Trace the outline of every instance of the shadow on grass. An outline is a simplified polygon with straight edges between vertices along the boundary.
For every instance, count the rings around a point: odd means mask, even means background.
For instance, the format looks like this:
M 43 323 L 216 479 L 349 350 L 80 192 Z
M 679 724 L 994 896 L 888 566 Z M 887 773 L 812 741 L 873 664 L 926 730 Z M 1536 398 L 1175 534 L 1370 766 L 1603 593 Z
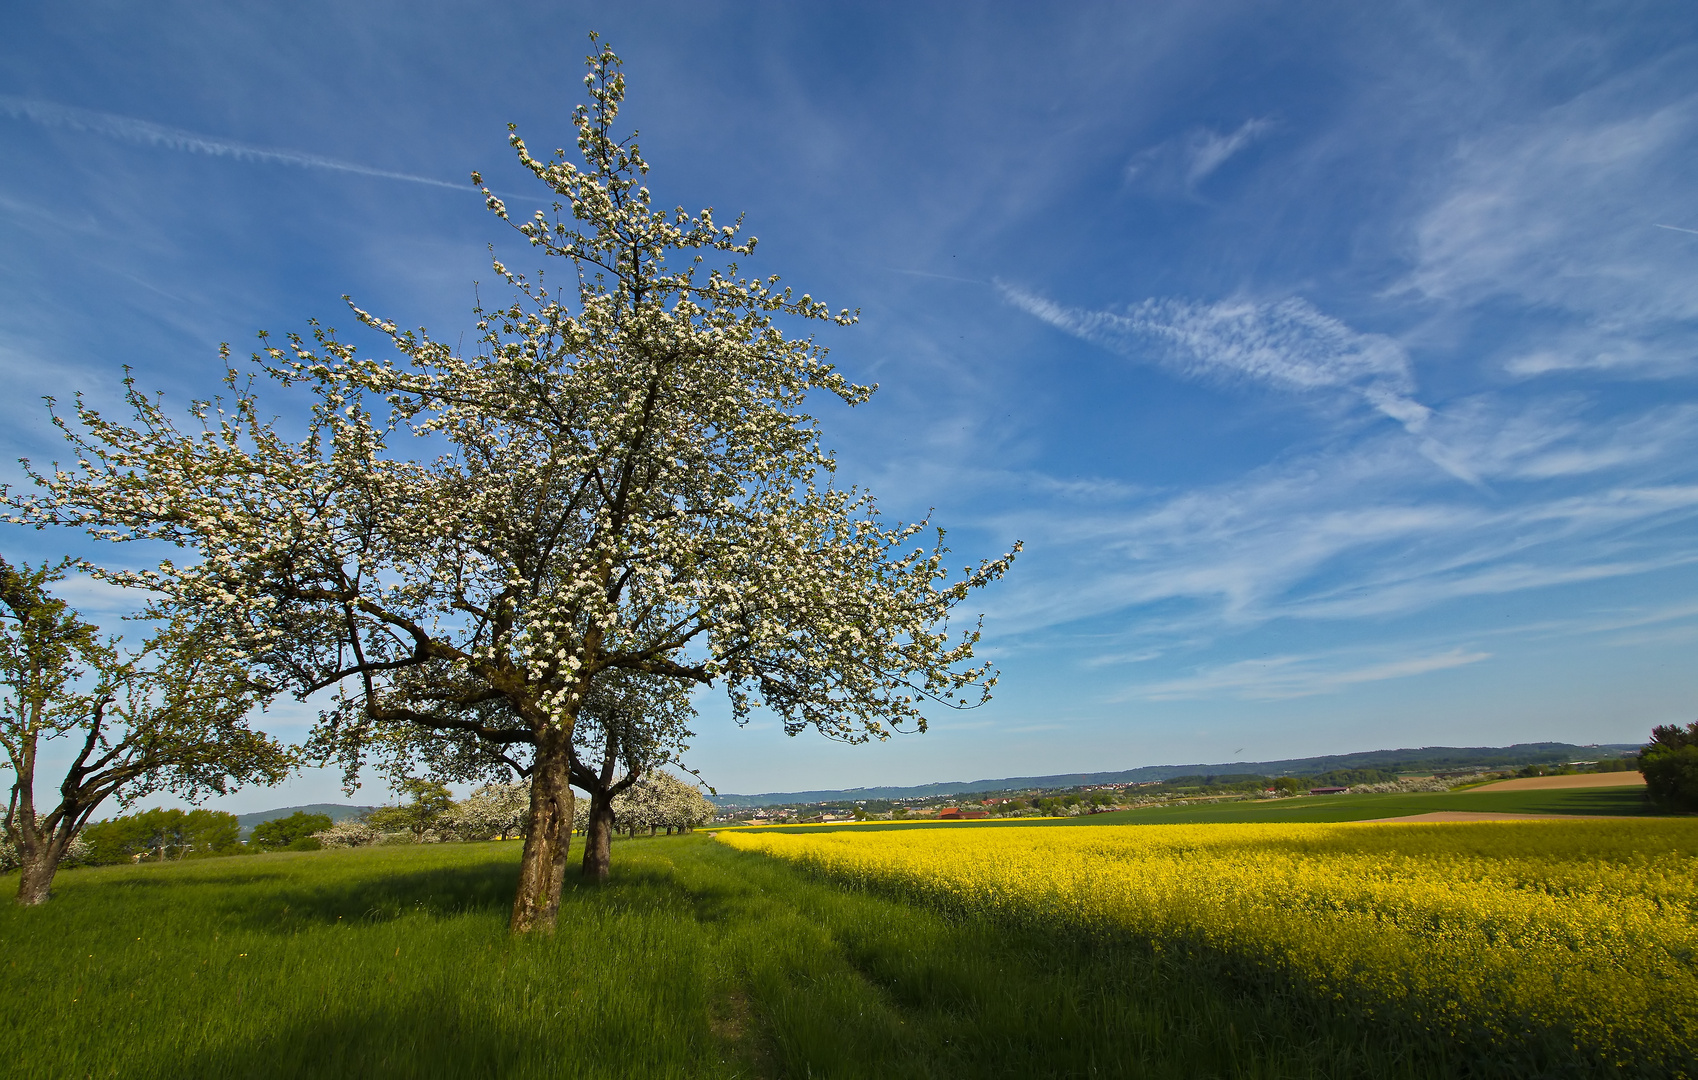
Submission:
M 506 916 L 511 908 L 518 879 L 517 865 L 482 865 L 467 867 L 447 867 L 329 881 L 285 881 L 257 896 L 250 892 L 245 898 L 233 896 L 219 907 L 231 924 L 262 932 L 292 933 L 308 926 L 358 921 L 377 924 L 410 915 L 439 916 L 481 914 Z
M 381 1077 L 412 1078 L 522 1076 L 527 1055 L 524 1033 L 492 1024 L 486 1010 L 469 1016 L 454 996 L 412 995 L 380 1009 L 348 1014 L 299 1017 L 281 1024 L 258 1017 L 250 1036 L 203 1050 L 189 1060 L 165 1063 L 149 1075 L 164 1077 Z
M 382 865 L 340 859 L 341 853 L 312 853 L 284 856 L 260 856 L 260 866 L 246 859 L 193 862 L 134 867 L 101 867 L 63 880 L 51 906 L 70 917 L 76 909 L 100 910 L 107 917 L 157 918 L 161 908 L 187 911 L 227 927 L 264 932 L 293 932 L 314 924 L 385 921 L 407 915 L 442 915 L 508 911 L 517 885 L 517 859 L 496 858 L 418 866 L 399 858 Z
M 382 922 L 406 916 L 498 915 L 504 920 L 510 911 L 518 882 L 517 857 L 510 861 L 445 866 L 334 879 L 277 878 L 259 897 L 251 890 L 242 902 L 222 905 L 227 918 L 253 930 L 291 932 L 307 925 L 354 921 Z M 562 898 L 562 919 L 579 906 L 605 910 L 683 910 L 689 907 L 667 862 L 624 864 L 610 881 L 601 884 L 582 878 L 575 860 L 567 867 Z

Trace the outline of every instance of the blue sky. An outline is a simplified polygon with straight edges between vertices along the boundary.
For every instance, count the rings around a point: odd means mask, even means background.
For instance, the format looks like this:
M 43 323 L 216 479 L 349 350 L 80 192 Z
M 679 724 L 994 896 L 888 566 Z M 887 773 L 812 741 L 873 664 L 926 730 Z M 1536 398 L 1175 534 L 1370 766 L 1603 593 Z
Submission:
M 883 387 L 870 405 L 820 414 L 845 478 L 871 486 L 893 516 L 935 511 L 963 562 L 1027 543 L 1009 579 L 983 596 L 987 647 L 1005 672 L 995 703 L 881 747 L 846 748 L 758 721 L 738 730 L 708 697 L 690 762 L 723 791 L 762 791 L 1281 757 L 1405 745 L 1641 740 L 1653 724 L 1691 719 L 1698 682 L 1698 187 L 1698 27 L 1687 4 L 445 4 L 8 4 L 0 18 L 1 457 L 50 459 L 57 447 L 39 398 L 79 391 L 112 403 L 124 365 L 175 402 L 216 388 L 218 343 L 347 319 L 339 297 L 442 336 L 469 325 L 474 282 L 490 282 L 487 245 L 512 247 L 464 178 L 477 168 L 518 207 L 537 199 L 503 142 L 509 120 L 538 148 L 565 144 L 592 27 L 620 51 L 658 200 L 746 215 L 767 270 L 863 319 L 822 338 L 847 374 Z M 236 809 L 339 796 L 325 776 L 226 801 Z M 0 532 L 11 559 L 88 550 L 71 536 Z M 104 619 L 123 604 L 75 582 L 74 597 Z M 290 737 L 311 711 L 290 705 L 272 719 Z

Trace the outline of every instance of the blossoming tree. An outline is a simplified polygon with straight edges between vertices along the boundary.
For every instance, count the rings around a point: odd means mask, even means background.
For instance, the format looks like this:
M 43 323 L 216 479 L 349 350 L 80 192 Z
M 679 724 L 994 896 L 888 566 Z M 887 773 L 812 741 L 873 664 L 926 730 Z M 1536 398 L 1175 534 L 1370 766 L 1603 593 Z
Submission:
M 450 825 L 456 834 L 466 839 L 496 837 L 503 840 L 523 832 L 529 813 L 529 787 L 522 782 L 507 783 L 489 783 L 481 786 L 455 805 L 449 814 Z
M 543 254 L 570 267 L 568 289 L 558 291 L 494 264 L 512 294 L 505 307 L 476 310 L 479 339 L 471 352 L 354 307 L 355 319 L 393 342 L 400 359 L 369 358 L 325 326 L 262 348 L 248 372 L 228 371 L 229 396 L 193 405 L 196 431 L 180 429 L 158 400 L 128 388 L 133 421 L 112 421 L 81 402 L 58 423 L 76 450 L 74 466 L 33 473 L 41 494 L 9 497 L 21 520 L 82 526 L 109 539 L 156 538 L 191 548 L 196 558 L 110 579 L 145 585 L 221 618 L 252 657 L 303 695 L 338 686 L 343 697 L 316 731 L 317 748 L 353 767 L 373 754 L 432 745 L 515 765 L 531 780 L 531 810 L 511 925 L 518 931 L 554 925 L 573 818 L 570 757 L 579 714 L 599 681 L 621 672 L 726 688 L 738 719 L 760 704 L 776 712 L 792 735 L 808 727 L 851 743 L 926 724 L 923 706 L 976 704 L 996 679 L 973 655 L 978 628 L 950 629 L 951 610 L 1005 571 L 1014 552 L 955 573 L 945 568 L 941 529 L 931 546 L 912 543 L 928 524 L 884 525 L 869 494 L 838 488 L 805 401 L 810 394 L 855 405 L 873 393 L 838 374 L 812 339 L 788 336 L 775 319 L 851 324 L 854 316 L 737 269 L 756 244 L 712 215 L 656 208 L 636 142 L 611 134 L 626 86 L 617 56 L 605 46 L 588 58 L 588 103 L 575 109 L 577 166 L 564 151 L 539 158 L 512 132 L 518 162 L 550 191 L 552 208 L 521 219 L 485 186 L 485 203 Z M 312 413 L 294 440 L 268 421 L 262 386 L 305 391 Z
M 716 811 L 714 806 L 697 787 L 664 770 L 655 770 L 624 790 L 613 801 L 613 809 L 617 824 L 635 834 L 637 830 L 647 828 L 651 833 L 660 828 L 682 832 L 712 820 Z
M 272 692 L 249 679 L 249 672 L 211 627 L 180 613 L 163 621 L 140 649 L 128 655 L 46 588 L 62 576 L 63 567 L 15 567 L 0 558 L 0 744 L 13 777 L 3 822 L 4 838 L 17 850 L 21 873 L 16 902 L 29 906 L 47 901 L 58 866 L 79 831 L 99 807 L 114 795 L 122 803 L 165 789 L 192 800 L 253 781 L 276 783 L 291 771 L 292 757 L 280 744 L 247 726 L 246 716 Z M 35 787 L 44 743 L 67 738 L 74 751 L 55 798 L 45 806 L 37 803 Z

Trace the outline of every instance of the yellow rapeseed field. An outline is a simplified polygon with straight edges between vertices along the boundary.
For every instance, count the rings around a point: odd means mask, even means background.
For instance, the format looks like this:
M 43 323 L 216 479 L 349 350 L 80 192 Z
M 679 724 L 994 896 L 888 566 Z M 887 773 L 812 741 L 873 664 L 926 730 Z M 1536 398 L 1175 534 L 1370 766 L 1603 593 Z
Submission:
M 821 833 L 721 832 L 721 843 L 798 862 L 840 879 L 907 895 L 925 903 L 1029 922 L 1135 937 L 1186 960 L 1277 980 L 1376 1018 L 1414 1023 L 1476 1045 L 1507 1047 L 1559 1041 L 1588 1062 L 1686 1074 L 1698 1057 L 1698 819 L 1422 824 L 1219 824 L 1054 827 L 958 827 Z

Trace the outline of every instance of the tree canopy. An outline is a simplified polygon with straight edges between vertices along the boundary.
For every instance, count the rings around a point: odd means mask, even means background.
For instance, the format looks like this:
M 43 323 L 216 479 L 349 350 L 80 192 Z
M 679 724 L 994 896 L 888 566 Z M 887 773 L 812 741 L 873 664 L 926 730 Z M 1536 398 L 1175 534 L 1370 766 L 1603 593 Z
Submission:
M 310 843 L 314 833 L 332 828 L 333 821 L 328 815 L 301 811 L 297 811 L 287 816 L 264 821 L 255 826 L 250 838 L 255 847 L 271 850 L 295 847 L 318 848 L 319 843 Z
M 658 829 L 685 831 L 712 820 L 716 812 L 715 808 L 697 787 L 664 770 L 656 770 L 623 792 L 612 801 L 617 825 L 632 831 L 647 829 L 652 832 Z
M 455 804 L 448 786 L 440 782 L 426 779 L 411 778 L 401 782 L 401 793 L 408 798 L 407 802 L 377 808 L 370 812 L 368 820 L 373 827 L 386 832 L 406 831 L 418 838 L 445 823 Z
M 87 862 L 94 864 L 126 862 L 139 855 L 160 859 L 240 853 L 240 826 L 235 814 L 204 809 L 183 810 L 156 808 L 139 813 L 92 823 L 82 831 L 81 836 L 88 846 Z
M 1698 721 L 1683 727 L 1676 725 L 1659 725 L 1653 729 L 1650 740 L 1640 753 L 1639 767 L 1644 776 L 1648 795 L 1652 800 L 1674 809 L 1698 811 Z

